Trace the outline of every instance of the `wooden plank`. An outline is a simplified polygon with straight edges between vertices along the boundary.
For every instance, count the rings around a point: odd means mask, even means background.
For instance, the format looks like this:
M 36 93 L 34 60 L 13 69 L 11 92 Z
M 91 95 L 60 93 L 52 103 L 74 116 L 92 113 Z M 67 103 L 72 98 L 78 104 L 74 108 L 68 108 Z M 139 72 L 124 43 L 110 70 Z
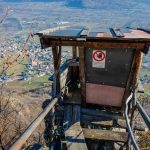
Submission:
M 86 100 L 86 88 L 85 73 L 85 48 L 83 47 L 79 47 L 79 67 L 80 77 L 81 91 L 82 89 L 81 93 L 82 101 L 85 106 Z
M 81 90 L 77 87 L 76 86 L 74 87 L 73 84 L 69 89 L 67 94 L 66 92 L 64 103 L 73 104 L 81 104 Z
M 127 129 L 126 122 L 125 120 L 119 119 L 118 119 L 117 123 L 115 123 L 114 125 L 113 120 L 104 121 L 100 121 L 90 122 L 90 125 L 91 124 L 96 126 L 105 127 L 112 128 L 113 126 L 114 130 L 116 128 L 123 129 Z M 146 131 L 146 127 L 143 122 L 138 122 L 138 124 L 135 120 L 134 123 L 133 129 L 135 130 L 142 131 Z M 89 123 L 89 122 L 82 122 L 86 124 L 87 123 Z
M 53 89 L 54 87 L 53 92 L 53 97 L 55 97 L 58 93 L 59 95 L 60 89 L 60 71 L 61 57 L 61 46 L 57 47 L 58 46 L 53 46 L 52 49 L 54 64 L 54 84 Z
M 131 71 L 130 71 L 126 87 L 125 92 L 123 97 L 122 106 L 122 110 L 124 110 L 126 100 L 128 97 L 132 89 L 131 88 L 131 87 L 135 89 L 132 90 L 135 90 L 137 86 L 138 76 L 138 74 L 140 70 L 142 62 L 142 52 L 138 49 L 136 49 L 135 52 L 131 66 Z
M 68 74 L 68 68 L 66 68 L 60 75 L 60 89 L 62 89 L 66 86 Z
M 95 116 L 91 116 L 83 114 L 81 116 L 81 122 L 93 122 L 102 121 L 113 120 L 110 118 L 106 117 L 102 116 L 104 117 Z
M 120 29 L 116 28 L 110 28 L 110 31 L 113 37 L 124 37 L 124 34 L 123 33 Z
M 86 150 L 88 149 L 86 145 L 85 140 L 82 129 L 80 125 L 80 122 L 77 122 L 71 126 L 65 133 L 66 140 L 67 144 L 67 149 L 70 150 Z
M 138 82 L 138 89 L 137 87 L 138 93 L 144 93 L 144 88 L 140 80 Z
M 113 121 L 112 120 L 110 121 L 105 121 L 91 122 L 92 126 L 93 125 L 104 127 L 113 127 Z
M 83 128 L 83 131 L 85 138 L 89 139 L 100 140 L 108 141 L 123 142 L 127 142 L 128 137 L 128 133 L 124 132 L 119 132 L 106 130 L 94 129 L 87 129 Z
M 138 79 L 138 75 L 140 71 L 141 68 L 143 55 L 140 49 L 137 49 L 137 52 L 135 53 L 137 53 L 135 65 L 134 67 L 135 67 L 133 78 L 132 84 L 135 88 L 137 85 Z
M 66 28 L 70 26 L 57 26 L 59 27 L 48 28 L 50 29 L 43 30 L 37 33 L 37 35 L 50 35 L 50 33 L 52 33 Z
M 51 96 L 55 97 L 57 94 L 57 76 L 56 72 L 57 68 L 57 52 L 58 48 L 57 50 L 58 47 L 57 46 L 53 46 L 52 49 L 53 57 L 54 71 L 54 77 L 53 86 L 53 90 L 52 94 L 54 94 Z
M 71 126 L 72 122 L 72 105 L 68 105 L 68 104 L 64 106 L 64 111 L 65 109 L 64 116 L 64 129 L 66 130 Z
M 83 114 L 89 116 L 93 116 L 97 117 L 106 118 L 115 119 L 122 118 L 124 117 L 120 115 L 120 114 L 103 111 L 91 109 L 83 108 L 81 110 L 81 116 Z
M 92 42 L 88 41 L 68 41 L 56 40 L 44 39 L 46 40 L 44 44 L 45 44 L 46 47 L 55 46 L 60 46 L 58 45 L 65 46 L 75 46 L 84 47 L 99 48 L 101 47 L 106 48 L 127 48 L 138 49 L 136 48 L 143 50 L 145 49 L 146 43 L 142 43 L 138 42 L 140 43 L 135 42 L 131 43 L 133 42 L 125 42 L 107 41 L 108 42 L 101 41 L 97 42 L 99 41 L 95 42 L 97 41 Z
M 135 52 L 132 60 L 131 67 L 127 82 L 124 94 L 122 102 L 122 108 L 121 108 L 124 112 L 125 104 L 125 103 L 131 91 L 131 88 L 130 88 L 132 84 L 131 82 L 132 82 L 134 74 L 136 59 L 137 55 L 136 50 L 134 50 Z
M 72 48 L 72 54 L 73 58 L 77 57 L 77 48 L 78 47 L 74 46 Z
M 142 42 L 150 44 L 149 34 L 146 34 L 146 36 L 145 36 L 145 32 L 142 33 L 144 33 L 144 37 L 146 37 L 147 38 L 142 38 L 142 35 L 140 39 L 140 37 L 135 38 L 137 37 L 133 36 L 132 37 L 130 36 L 123 38 L 114 38 L 110 36 L 103 37 L 105 36 L 99 37 L 95 36 L 96 35 L 99 33 L 97 32 L 98 33 L 94 34 L 94 37 L 90 36 L 86 37 L 87 40 L 91 41 L 95 40 L 96 42 L 96 40 L 101 41 L 109 41 L 113 42 L 116 41 L 118 42 L 125 41 L 129 42 L 127 41 L 134 42 Z M 71 39 L 74 40 L 78 37 L 78 33 L 77 36 L 55 36 L 47 35 L 43 35 L 42 38 L 54 39 L 69 40 Z
M 85 37 L 89 35 L 89 29 L 85 28 L 81 31 L 80 36 L 81 37 Z
M 133 129 L 136 130 L 142 131 L 146 131 L 146 127 L 144 123 L 145 122 L 138 122 L 140 121 L 136 122 L 138 121 L 132 121 L 134 122 L 133 125 L 134 123 Z M 126 121 L 121 119 L 118 119 L 117 123 L 121 129 L 122 128 L 127 129 Z
M 65 129 L 65 138 L 67 145 L 67 149 L 70 150 L 87 150 L 87 148 L 85 140 L 82 129 L 80 125 L 80 105 L 66 105 L 65 112 L 65 121 L 67 124 L 66 128 Z

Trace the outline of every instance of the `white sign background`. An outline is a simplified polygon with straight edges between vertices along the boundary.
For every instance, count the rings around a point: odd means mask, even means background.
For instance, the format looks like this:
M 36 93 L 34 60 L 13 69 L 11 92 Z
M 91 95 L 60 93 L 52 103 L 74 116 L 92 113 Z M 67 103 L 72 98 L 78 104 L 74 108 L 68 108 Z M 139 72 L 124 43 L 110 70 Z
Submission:
M 93 50 L 92 57 L 92 67 L 95 68 L 105 68 L 106 53 L 106 51 L 104 50 Z M 98 57 L 99 54 L 101 57 Z M 104 60 L 101 60 L 102 59 Z

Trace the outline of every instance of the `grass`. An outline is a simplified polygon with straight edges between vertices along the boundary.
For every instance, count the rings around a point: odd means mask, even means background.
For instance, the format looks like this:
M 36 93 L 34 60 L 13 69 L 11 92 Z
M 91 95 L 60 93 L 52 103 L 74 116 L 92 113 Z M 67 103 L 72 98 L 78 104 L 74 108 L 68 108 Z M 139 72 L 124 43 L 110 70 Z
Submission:
M 145 84 L 143 85 L 144 89 L 144 93 L 150 96 L 150 84 Z
M 143 84 L 144 89 L 144 93 L 148 95 L 150 95 L 150 84 Z M 146 69 L 141 69 L 140 76 L 140 77 L 144 77 L 144 75 L 146 75 L 150 76 L 150 71 Z
M 15 62 L 11 65 L 10 64 L 10 68 L 9 66 L 7 70 L 6 69 L 6 74 L 9 76 L 13 75 L 14 76 L 21 73 L 23 70 L 24 72 L 25 67 L 26 66 L 24 65 L 29 63 L 29 59 L 27 58 L 25 58 L 21 61 L 22 60 L 18 60 L 22 62 L 19 62 L 21 63 Z M 4 64 L 4 63 L 9 56 L 10 56 L 10 59 L 7 61 L 12 62 L 17 58 L 18 53 L 17 55 L 13 53 L 9 53 L 11 54 L 7 54 L 5 57 L 5 59 L 3 58 L 4 59 L 0 59 L 0 72 L 2 72 Z
M 140 74 L 141 78 L 142 77 L 145 75 L 149 75 L 150 77 L 150 71 L 146 69 L 141 69 Z
M 32 77 L 32 79 L 28 81 L 23 81 L 15 80 L 11 82 L 8 82 L 7 85 L 14 87 L 24 88 L 28 89 L 37 88 L 41 86 L 42 86 L 43 83 L 49 83 L 48 78 L 50 77 L 47 75 L 40 77 Z M 21 60 L 21 63 L 18 63 L 16 62 L 7 69 L 6 74 L 12 78 L 18 77 L 16 76 L 20 74 L 22 74 L 20 73 L 25 71 L 25 65 L 30 63 L 28 58 L 24 58 L 22 62 Z M 10 62 L 16 58 L 18 56 L 13 53 L 8 53 L 10 54 L 6 56 L 5 59 L 9 56 L 11 56 Z M 2 70 L 3 64 L 5 60 L 4 59 L 0 59 L 0 63 L 1 67 L 0 68 L 0 73 Z
M 40 77 L 34 77 L 30 80 L 32 81 L 18 81 L 18 80 L 8 83 L 9 86 L 13 86 L 23 88 L 21 87 L 25 87 L 27 90 L 35 88 L 42 86 L 44 86 L 41 84 L 46 83 L 50 83 L 48 80 L 49 76 L 47 75 Z

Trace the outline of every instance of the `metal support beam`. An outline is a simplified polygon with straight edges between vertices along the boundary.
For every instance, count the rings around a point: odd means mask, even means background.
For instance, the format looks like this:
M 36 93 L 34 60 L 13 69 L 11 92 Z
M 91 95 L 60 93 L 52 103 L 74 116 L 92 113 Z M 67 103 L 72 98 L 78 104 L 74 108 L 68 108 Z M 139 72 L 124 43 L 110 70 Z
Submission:
M 150 131 L 150 117 L 149 117 L 144 109 L 141 104 L 137 101 L 137 106 L 138 110 L 140 113 L 146 124 Z
M 58 99 L 59 98 L 54 98 L 46 108 L 36 117 L 26 129 L 19 137 L 15 142 L 9 149 L 10 150 L 17 150 L 21 149 L 22 146 L 30 136 L 33 132 L 40 124 L 44 118 L 55 105 L 57 103 Z
M 129 103 L 132 99 L 133 98 L 133 94 L 132 92 L 126 101 L 126 106 L 125 113 L 125 117 L 127 126 L 128 134 L 129 132 L 129 137 L 131 140 L 131 142 L 134 148 L 134 150 L 139 150 L 139 148 L 133 134 L 132 129 L 130 125 L 130 122 L 128 116 L 128 110 L 129 108 L 128 107 Z

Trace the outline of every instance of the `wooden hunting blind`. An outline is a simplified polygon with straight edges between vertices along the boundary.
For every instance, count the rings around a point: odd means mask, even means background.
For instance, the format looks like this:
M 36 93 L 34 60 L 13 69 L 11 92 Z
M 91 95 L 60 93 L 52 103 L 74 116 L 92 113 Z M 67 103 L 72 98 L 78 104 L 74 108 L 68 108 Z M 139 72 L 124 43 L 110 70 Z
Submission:
M 110 29 L 109 33 L 91 31 L 87 28 L 73 27 L 60 28 L 56 29 L 46 30 L 38 33 L 43 48 L 52 47 L 53 54 L 54 58 L 55 71 L 60 69 L 60 60 L 61 46 L 72 46 L 73 58 L 74 65 L 70 63 L 68 66 L 72 66 L 72 68 L 79 68 L 79 77 L 81 88 L 81 99 L 76 101 L 80 101 L 84 104 L 95 104 L 101 106 L 110 106 L 119 108 L 123 107 L 126 99 L 129 95 L 131 91 L 137 87 L 137 83 L 138 73 L 141 65 L 142 59 L 142 53 L 148 53 L 148 46 L 150 42 L 150 34 L 141 30 L 128 30 L 128 32 L 124 33 L 119 29 Z M 59 75 L 58 71 L 57 71 L 56 80 L 57 78 L 56 88 L 56 93 L 60 90 Z M 76 55 L 78 50 L 79 55 L 80 56 Z
M 87 28 L 61 26 L 42 31 L 37 34 L 40 38 L 42 48 L 51 48 L 53 56 L 54 74 L 49 78 L 52 82 L 52 98 L 49 103 L 43 111 L 36 117 L 25 131 L 12 146 L 9 150 L 19 150 L 35 129 L 40 124 L 42 120 L 50 116 L 49 121 L 45 120 L 46 127 L 45 132 L 45 136 L 47 144 L 50 149 L 84 150 L 115 149 L 115 145 L 118 145 L 117 149 L 128 149 L 133 148 L 136 150 L 140 150 L 134 137 L 137 132 L 133 133 L 133 129 L 145 131 L 145 127 L 141 126 L 141 119 L 138 123 L 138 126 L 134 126 L 134 111 L 138 111 L 148 128 L 150 129 L 150 119 L 146 112 L 137 99 L 136 94 L 138 92 L 143 92 L 143 89 L 139 86 L 138 75 L 142 61 L 142 53 L 147 54 L 150 46 L 150 34 L 149 30 L 141 29 L 129 29 L 125 31 L 118 29 L 111 29 L 107 32 L 92 31 Z M 72 58 L 67 59 L 64 64 L 60 61 L 65 57 L 61 57 L 63 48 L 68 49 L 72 47 Z M 50 115 L 47 114 L 51 111 Z

